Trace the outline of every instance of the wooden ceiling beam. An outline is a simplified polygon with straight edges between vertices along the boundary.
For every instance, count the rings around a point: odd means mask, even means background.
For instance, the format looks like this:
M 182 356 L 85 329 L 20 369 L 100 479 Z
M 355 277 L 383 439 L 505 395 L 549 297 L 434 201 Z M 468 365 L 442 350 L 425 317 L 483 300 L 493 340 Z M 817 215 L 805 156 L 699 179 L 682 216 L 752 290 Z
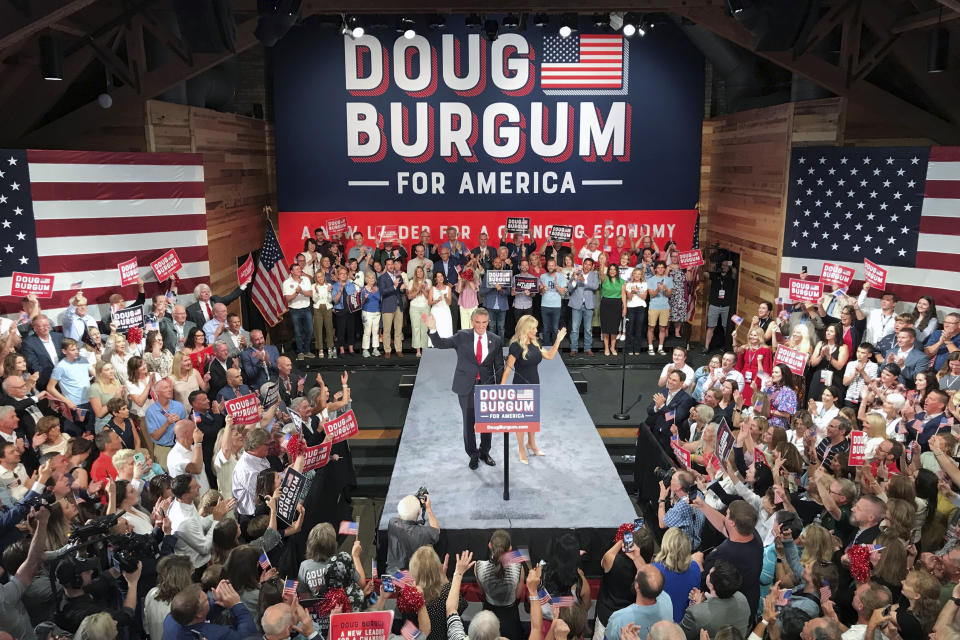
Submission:
M 756 55 L 769 60 L 788 70 L 795 72 L 851 102 L 868 106 L 874 112 L 893 121 L 902 122 L 921 137 L 927 137 L 941 144 L 960 144 L 960 127 L 910 103 L 860 78 L 848 84 L 842 69 L 810 53 L 795 58 L 791 52 L 755 51 Z M 748 50 L 753 50 L 754 37 L 743 25 L 714 8 L 676 9 L 677 13 L 708 29 L 718 35 Z
M 941 8 L 923 12 L 904 18 L 896 23 L 891 28 L 892 32 L 898 34 L 910 31 L 929 28 L 933 26 L 960 18 L 960 12 L 949 11 L 945 11 Z
M 487 13 L 507 13 L 522 10 L 528 12 L 543 12 L 556 15 L 563 12 L 590 13 L 610 11 L 669 11 L 699 7 L 724 7 L 726 0 L 626 0 L 608 5 L 601 2 L 594 5 L 587 5 L 581 0 L 528 0 L 518 7 L 516 0 L 488 0 L 481 2 L 474 0 L 447 0 L 442 3 L 425 0 L 415 0 L 399 3 L 394 0 L 359 0 L 355 1 L 339 0 L 304 0 L 300 11 L 304 17 L 317 14 L 354 13 L 432 13 L 455 14 L 476 12 Z
M 62 21 L 77 12 L 93 4 L 96 0 L 32 0 L 28 5 L 28 12 L 24 13 L 18 10 L 10 3 L 0 6 L 0 51 L 26 39 Z
M 935 0 L 944 7 L 960 13 L 960 0 Z
M 840 24 L 846 20 L 848 13 L 854 9 L 856 4 L 853 0 L 846 0 L 848 1 L 838 3 L 832 8 L 816 23 L 804 42 L 795 47 L 795 55 L 801 55 L 812 49 L 825 38 Z

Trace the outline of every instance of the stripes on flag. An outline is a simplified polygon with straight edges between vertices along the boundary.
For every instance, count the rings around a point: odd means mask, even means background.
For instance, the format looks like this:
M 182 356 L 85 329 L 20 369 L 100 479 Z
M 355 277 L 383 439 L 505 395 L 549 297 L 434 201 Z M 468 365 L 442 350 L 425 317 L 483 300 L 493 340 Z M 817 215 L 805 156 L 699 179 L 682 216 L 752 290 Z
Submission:
M 422 634 L 418 627 L 411 621 L 407 620 L 401 628 L 401 636 L 406 640 L 417 640 Z
M 339 535 L 352 535 L 354 536 L 358 535 L 358 523 L 350 521 L 341 521 L 339 528 Z
M 499 559 L 501 566 L 506 566 L 523 563 L 524 562 L 530 562 L 529 552 L 519 549 L 503 553 L 502 553 Z
M 545 588 L 540 588 L 537 595 L 539 604 L 543 605 L 547 604 L 551 601 L 551 597 Z
M 258 561 L 259 565 L 263 571 L 269 570 L 272 566 L 272 565 L 266 553 L 262 553 Z
M 0 313 L 19 313 L 19 301 L 9 297 L 12 270 L 55 276 L 53 299 L 43 301 L 44 311 L 54 320 L 68 305 L 78 282 L 82 282 L 92 317 L 99 317 L 98 304 L 106 304 L 111 293 L 122 292 L 117 265 L 136 256 L 146 281 L 154 278 L 148 264 L 173 247 L 185 265 L 179 273 L 181 292 L 190 290 L 209 279 L 203 161 L 201 154 L 128 153 L 44 150 L 0 150 L 0 183 L 9 188 L 16 181 L 18 190 L 4 189 L 0 204 L 0 222 L 9 221 L 12 227 L 5 228 L 0 246 Z
M 415 580 L 412 576 L 408 570 L 402 570 L 393 574 L 393 579 L 394 583 L 398 583 L 404 586 L 415 586 Z
M 571 595 L 564 595 L 566 596 L 551 597 L 549 601 L 551 606 L 561 607 L 570 607 L 574 605 L 575 601 L 574 597 Z
M 266 233 L 258 261 L 256 270 L 251 289 L 251 296 L 254 303 L 258 308 L 266 321 L 270 326 L 276 325 L 287 311 L 287 307 L 282 291 L 282 283 L 289 275 L 284 255 L 278 241 L 272 224 L 268 219 Z
M 544 36 L 543 55 L 544 61 L 541 65 L 541 88 L 547 89 L 619 89 L 623 86 L 624 44 L 622 34 L 586 34 L 564 38 L 557 36 Z
M 299 581 L 294 579 L 286 579 L 284 585 L 282 593 L 282 598 L 285 599 L 288 597 L 297 597 L 297 593 Z

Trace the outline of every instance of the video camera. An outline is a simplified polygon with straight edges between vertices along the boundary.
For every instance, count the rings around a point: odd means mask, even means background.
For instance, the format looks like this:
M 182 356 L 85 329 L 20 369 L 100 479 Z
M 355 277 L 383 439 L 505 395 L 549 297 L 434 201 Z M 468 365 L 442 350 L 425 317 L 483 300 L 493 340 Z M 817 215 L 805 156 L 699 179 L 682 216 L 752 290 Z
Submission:
M 424 486 L 421 486 L 418 490 L 415 495 L 419 502 L 421 507 L 420 512 L 419 524 L 425 524 L 426 520 L 426 499 L 429 493 L 428 489 Z
M 709 260 L 719 266 L 719 264 L 725 261 L 733 261 L 735 256 L 727 249 L 720 246 L 718 242 L 711 246 L 712 251 L 709 255 Z
M 163 531 L 156 530 L 150 534 L 111 534 L 110 530 L 115 526 L 125 512 L 121 510 L 114 514 L 101 516 L 87 523 L 75 526 L 70 533 L 69 540 L 78 548 L 85 548 L 88 558 L 106 551 L 108 547 L 113 550 L 113 557 L 121 571 L 129 573 L 136 570 L 138 561 L 149 558 L 156 558 L 159 554 L 159 547 L 163 537 Z

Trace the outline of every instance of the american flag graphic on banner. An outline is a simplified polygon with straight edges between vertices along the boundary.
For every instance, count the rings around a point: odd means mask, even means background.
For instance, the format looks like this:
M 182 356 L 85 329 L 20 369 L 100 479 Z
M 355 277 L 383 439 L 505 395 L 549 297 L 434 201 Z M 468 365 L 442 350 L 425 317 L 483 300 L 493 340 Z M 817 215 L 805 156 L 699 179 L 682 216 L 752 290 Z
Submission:
M 251 290 L 252 299 L 269 325 L 273 326 L 277 324 L 288 309 L 282 292 L 282 284 L 289 274 L 284 255 L 277 239 L 272 223 L 268 219 L 266 232 Z
M 596 89 L 619 90 L 624 88 L 624 59 L 625 45 L 623 36 L 618 34 L 585 34 L 566 37 L 558 36 L 544 36 L 543 47 L 543 61 L 541 65 L 541 86 L 544 90 L 551 89 Z
M 80 283 L 91 306 L 91 315 L 100 315 L 95 305 L 107 303 L 110 293 L 126 292 L 128 298 L 135 298 L 135 286 L 121 287 L 117 265 L 136 256 L 145 280 L 155 279 L 148 265 L 173 247 L 184 264 L 178 274 L 182 293 L 209 279 L 203 161 L 201 154 L 132 153 L 0 149 L 0 313 L 19 313 L 19 299 L 10 298 L 12 272 L 54 275 L 53 298 L 43 301 L 43 308 L 53 321 L 66 306 Z
M 798 277 L 802 266 L 807 266 L 810 277 L 818 277 L 825 261 L 857 270 L 855 279 L 862 282 L 865 257 L 887 270 L 886 290 L 911 303 L 926 293 L 934 297 L 940 311 L 960 309 L 960 263 L 954 255 L 960 234 L 960 147 L 896 147 L 890 148 L 810 147 L 795 149 L 792 154 L 780 284 L 781 294 L 788 295 L 789 279 Z
M 516 396 L 517 400 L 534 400 L 534 393 L 533 389 L 524 389 L 517 391 Z

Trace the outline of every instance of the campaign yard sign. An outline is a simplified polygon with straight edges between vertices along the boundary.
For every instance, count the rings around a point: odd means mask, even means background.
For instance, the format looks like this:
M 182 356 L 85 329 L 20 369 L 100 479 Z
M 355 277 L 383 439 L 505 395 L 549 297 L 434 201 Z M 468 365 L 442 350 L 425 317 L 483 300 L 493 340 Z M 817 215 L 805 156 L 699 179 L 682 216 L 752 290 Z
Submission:
M 53 292 L 54 276 L 50 275 L 34 274 L 15 272 L 12 275 L 11 288 L 11 296 L 26 296 L 32 294 L 39 298 L 52 298 Z
M 573 235 L 573 225 L 553 225 L 551 228 L 550 237 L 552 241 L 567 242 L 571 242 Z
M 528 233 L 530 226 L 530 218 L 526 217 L 508 217 L 506 223 L 506 230 L 510 233 Z
M 371 611 L 355 613 L 345 613 L 330 615 L 328 640 L 389 640 L 394 615 L 392 610 L 385 611 Z
M 684 466 L 682 467 L 689 469 L 691 464 L 691 453 L 679 445 L 678 441 L 671 441 L 671 447 L 677 460 Z
M 475 433 L 536 432 L 540 431 L 540 384 L 514 384 L 512 385 L 475 385 Z
M 163 282 L 183 267 L 175 249 L 170 249 L 159 258 L 151 262 L 151 266 L 159 282 Z
M 305 486 L 306 481 L 306 477 L 301 473 L 289 467 L 281 480 L 281 492 L 277 504 L 277 516 L 288 524 L 292 524 L 297 519 L 297 506 Z
M 306 448 L 304 451 L 305 460 L 304 473 L 324 466 L 329 462 L 333 442 L 325 442 L 318 445 Z
M 717 458 L 723 463 L 725 463 L 734 445 L 734 438 L 730 429 L 723 417 L 717 430 L 716 441 L 716 445 L 715 449 Z
M 383 225 L 378 228 L 378 244 L 383 243 L 391 243 L 395 244 L 400 241 L 398 225 Z
M 825 262 L 822 267 L 820 281 L 838 288 L 849 288 L 855 274 L 855 270 L 851 268 L 836 264 Z
M 347 219 L 344 215 L 343 217 L 333 218 L 326 220 L 326 233 L 328 238 L 339 236 L 347 231 Z
M 334 419 L 324 422 L 323 427 L 331 444 L 339 442 L 350 438 L 358 433 L 358 424 L 354 412 L 350 410 Z
M 224 404 L 226 410 L 234 419 L 234 423 L 240 425 L 249 425 L 258 422 L 259 418 L 259 402 L 255 393 L 251 393 L 234 399 L 227 400 Z
M 494 287 L 499 285 L 508 288 L 511 286 L 513 275 L 511 270 L 486 270 L 487 283 L 487 287 Z
M 238 283 L 241 286 L 245 285 L 252 281 L 253 274 L 255 266 L 252 256 L 252 254 L 248 254 L 247 259 L 239 266 L 237 271 Z
M 885 288 L 885 284 L 887 275 L 887 270 L 867 259 L 864 259 L 865 281 L 872 286 L 881 290 Z
M 539 281 L 537 277 L 530 275 L 517 275 L 514 279 L 514 288 L 518 291 L 524 291 L 537 292 L 539 285 Z
M 775 354 L 773 365 L 784 363 L 795 375 L 803 375 L 808 356 L 802 352 L 785 346 L 779 346 Z
M 136 283 L 139 277 L 138 259 L 136 257 L 118 264 L 118 268 L 120 276 L 120 282 L 121 286 L 125 286 Z
M 823 283 L 795 278 L 791 278 L 789 282 L 789 296 L 792 300 L 817 303 L 823 294 Z
M 678 252 L 678 257 L 679 265 L 681 269 L 698 266 L 704 264 L 701 250 L 693 249 L 695 250 L 683 251 Z
M 863 466 L 866 461 L 865 452 L 866 454 L 867 434 L 863 431 L 850 431 L 850 446 L 848 466 Z
M 112 312 L 111 319 L 111 323 L 116 324 L 118 331 L 125 331 L 133 326 L 142 327 L 144 323 L 143 305 L 135 305 L 135 306 L 119 309 Z

